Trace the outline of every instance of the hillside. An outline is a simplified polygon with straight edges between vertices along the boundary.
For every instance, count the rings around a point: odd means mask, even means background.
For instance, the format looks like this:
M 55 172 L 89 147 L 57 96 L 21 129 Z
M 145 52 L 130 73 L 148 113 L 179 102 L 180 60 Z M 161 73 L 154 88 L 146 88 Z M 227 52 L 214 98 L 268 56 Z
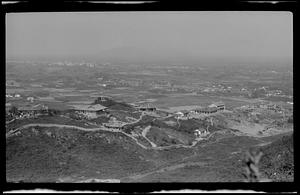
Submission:
M 147 152 L 143 151 L 133 143 L 131 139 L 121 134 L 112 134 L 108 132 L 86 132 L 69 129 L 45 128 L 36 128 L 24 130 L 18 135 L 10 137 L 6 140 L 6 171 L 7 181 L 12 182 L 54 182 L 60 179 L 67 177 L 71 178 L 75 181 L 79 179 L 79 175 L 85 178 L 112 179 L 119 178 L 134 173 L 149 169 L 153 166 L 151 162 L 146 161 Z
M 260 163 L 260 170 L 262 174 L 273 181 L 294 181 L 294 157 L 293 134 L 289 136 L 284 136 L 268 145 L 264 146 L 261 148 L 264 155 L 263 155 L 261 160 Z

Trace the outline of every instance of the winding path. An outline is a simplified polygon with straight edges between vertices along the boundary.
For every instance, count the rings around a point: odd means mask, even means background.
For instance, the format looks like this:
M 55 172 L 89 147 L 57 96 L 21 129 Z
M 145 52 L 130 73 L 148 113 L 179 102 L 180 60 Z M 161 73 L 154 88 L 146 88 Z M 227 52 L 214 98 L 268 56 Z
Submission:
M 7 133 L 6 134 L 6 138 L 10 137 L 11 136 L 16 132 L 20 130 L 25 129 L 31 127 L 37 127 L 35 126 L 42 127 L 50 127 L 67 128 L 71 128 L 84 131 L 95 131 L 100 130 L 114 132 L 119 132 L 119 130 L 109 129 L 103 126 L 96 128 L 87 128 L 71 125 L 53 124 L 48 123 L 44 124 L 40 123 L 33 123 L 31 124 L 27 124 L 20 127 L 16 129 L 12 130 Z
M 18 131 L 31 127 L 51 127 L 66 128 L 70 128 L 85 131 L 101 131 L 116 132 L 121 133 L 129 137 L 135 141 L 136 143 L 137 144 L 144 149 L 148 149 L 161 150 L 175 148 L 191 148 L 195 146 L 200 140 L 197 140 L 192 143 L 192 145 L 176 144 L 177 145 L 163 146 L 156 146 L 156 144 L 149 142 L 151 145 L 151 147 L 149 147 L 145 146 L 138 141 L 135 137 L 130 134 L 124 132 L 118 129 L 108 128 L 107 128 L 103 126 L 96 128 L 86 128 L 72 125 L 54 124 L 48 124 L 34 123 L 32 124 L 27 124 L 20 127 L 16 129 L 10 131 L 6 133 L 6 138 L 8 138 L 12 136 Z M 210 139 L 208 138 L 214 134 L 212 132 L 212 134 L 205 139 Z M 144 132 L 143 134 L 145 138 L 146 133 Z
M 147 126 L 147 127 L 143 129 L 142 134 L 143 137 L 150 143 L 153 148 L 156 148 L 158 146 L 156 144 L 152 142 L 149 138 L 146 137 L 147 134 L 151 128 L 151 125 Z

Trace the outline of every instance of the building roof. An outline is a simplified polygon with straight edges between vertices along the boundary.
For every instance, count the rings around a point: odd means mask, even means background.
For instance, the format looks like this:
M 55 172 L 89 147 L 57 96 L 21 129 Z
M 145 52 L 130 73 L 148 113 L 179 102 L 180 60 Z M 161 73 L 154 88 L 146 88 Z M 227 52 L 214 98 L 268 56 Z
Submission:
M 215 107 L 206 107 L 204 108 L 200 108 L 195 110 L 195 111 L 204 112 L 211 112 L 219 110 Z
M 183 114 L 183 112 L 182 111 L 178 111 L 174 114 Z
M 25 111 L 31 111 L 44 110 L 45 108 L 45 106 L 41 104 L 38 104 L 33 106 L 31 105 L 27 105 L 19 107 L 18 110 Z
M 139 103 L 138 108 L 155 108 L 155 106 L 153 104 L 149 103 L 142 103 L 144 104 L 140 104 Z
M 215 102 L 214 105 L 219 106 L 224 106 L 225 104 L 224 103 L 220 101 L 221 102 Z
M 77 110 L 92 111 L 98 111 L 106 109 L 108 107 L 106 107 L 99 104 L 95 104 L 97 105 L 73 105 L 74 109 Z
M 218 106 L 215 104 L 211 104 L 207 107 L 209 108 L 213 108 Z

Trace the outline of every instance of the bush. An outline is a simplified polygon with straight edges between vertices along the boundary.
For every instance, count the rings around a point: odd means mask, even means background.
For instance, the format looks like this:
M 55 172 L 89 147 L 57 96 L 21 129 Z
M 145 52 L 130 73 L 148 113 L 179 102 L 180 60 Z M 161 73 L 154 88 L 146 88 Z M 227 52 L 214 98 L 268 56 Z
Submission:
M 15 115 L 19 114 L 19 111 L 17 107 L 14 106 L 13 105 L 9 111 L 11 114 Z
M 48 115 L 51 116 L 60 115 L 61 113 L 61 111 L 53 109 L 48 109 Z

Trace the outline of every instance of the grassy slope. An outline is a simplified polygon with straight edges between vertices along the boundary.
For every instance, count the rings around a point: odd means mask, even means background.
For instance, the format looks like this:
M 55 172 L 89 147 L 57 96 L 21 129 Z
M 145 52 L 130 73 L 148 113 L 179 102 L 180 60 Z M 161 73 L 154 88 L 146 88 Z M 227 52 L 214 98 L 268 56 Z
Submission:
M 54 129 L 36 128 L 40 129 L 36 134 L 30 130 L 23 131 L 21 135 L 11 137 L 6 140 L 6 176 L 8 181 L 19 181 L 21 180 L 29 182 L 52 182 L 62 177 L 79 175 L 82 176 L 102 178 L 119 178 L 128 174 L 138 172 L 151 168 L 152 164 L 142 159 L 146 153 L 139 148 L 130 140 L 122 134 L 112 134 L 108 133 L 102 134 L 94 132 L 86 132 L 74 130 L 65 130 L 61 131 Z M 46 131 L 51 133 L 51 136 L 47 136 Z
M 171 163 L 170 162 L 171 166 L 179 164 L 187 163 L 187 166 L 177 168 L 154 173 L 146 176 L 138 180 L 130 181 L 133 182 L 240 182 L 244 180 L 242 173 L 244 172 L 243 163 L 242 161 L 244 152 L 252 146 L 261 142 L 251 137 L 245 136 L 242 137 L 234 136 L 219 140 L 218 142 L 208 141 L 199 144 L 198 147 L 194 148 L 195 155 L 185 155 L 191 157 L 184 160 Z M 191 163 L 199 163 L 199 165 L 194 165 Z

